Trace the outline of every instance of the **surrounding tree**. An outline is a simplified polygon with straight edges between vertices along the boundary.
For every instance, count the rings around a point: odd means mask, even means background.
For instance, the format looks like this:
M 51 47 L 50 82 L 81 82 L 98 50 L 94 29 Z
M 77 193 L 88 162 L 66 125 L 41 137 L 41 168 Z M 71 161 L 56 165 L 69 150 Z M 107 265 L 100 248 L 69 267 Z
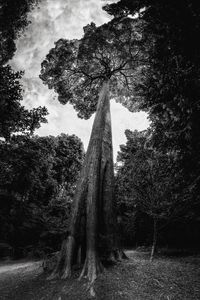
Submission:
M 79 139 L 74 135 L 69 136 L 69 135 L 62 134 L 55 138 L 56 142 L 55 155 L 54 167 L 55 173 L 54 177 L 58 184 L 58 189 L 57 194 L 60 201 L 64 200 L 65 196 L 65 191 L 68 191 L 69 195 L 74 193 L 75 186 L 77 177 L 77 170 L 79 170 L 82 164 L 83 154 L 83 150 L 80 143 Z
M 1 0 L 0 3 L 0 65 L 3 65 L 9 61 L 13 56 L 16 49 L 15 41 L 19 35 L 25 28 L 29 23 L 27 18 L 27 14 L 34 8 L 34 6 L 38 4 L 38 0 L 23 0 L 19 1 L 15 0 Z
M 137 108 L 137 95 L 134 89 L 134 81 L 139 73 L 138 63 L 141 58 L 139 47 L 142 43 L 142 36 L 140 32 L 140 21 L 128 18 L 124 18 L 121 22 L 111 22 L 98 27 L 93 23 L 84 27 L 84 37 L 80 40 L 60 40 L 55 43 L 55 47 L 49 53 L 43 63 L 40 77 L 49 87 L 54 89 L 59 95 L 58 100 L 62 103 L 71 103 L 77 111 L 79 117 L 87 118 L 97 110 L 82 173 L 75 194 L 70 233 L 66 245 L 67 251 L 63 251 L 56 269 L 52 277 L 62 274 L 63 279 L 70 276 L 72 263 L 77 248 L 81 247 L 85 261 L 81 277 L 86 275 L 93 284 L 98 272 L 102 269 L 99 258 L 102 254 L 100 250 L 100 237 L 105 236 L 107 240 L 106 247 L 108 257 L 118 256 L 116 237 L 114 233 L 115 222 L 113 196 L 113 164 L 112 143 L 110 109 L 109 98 L 112 97 L 126 105 L 126 99 L 131 98 Z M 80 238 L 80 223 L 84 228 L 84 236 Z
M 68 230 L 69 214 L 71 208 L 72 198 L 74 191 L 74 186 L 77 179 L 83 158 L 83 145 L 79 138 L 74 135 L 62 135 L 55 137 L 37 137 L 29 138 L 25 136 L 16 136 L 8 143 L 1 141 L 0 150 L 1 159 L 0 164 L 0 207 L 1 239 L 7 242 L 17 251 L 21 247 L 25 248 L 30 247 L 36 248 L 37 252 L 40 247 L 38 242 L 42 243 L 44 250 L 49 246 L 51 250 L 56 250 L 63 235 Z M 60 190 L 60 186 L 62 186 L 62 196 Z
M 0 136 L 8 140 L 9 140 L 13 134 L 21 133 L 28 134 L 33 134 L 34 130 L 40 127 L 40 123 L 48 122 L 45 117 L 47 114 L 47 109 L 44 107 L 40 107 L 29 110 L 25 109 L 21 104 L 22 98 L 22 87 L 20 83 L 20 80 L 22 76 L 22 72 L 14 72 L 9 65 L 0 67 L 0 121 Z
M 12 0 L 6 0 L 4 1 L 0 1 L 0 136 L 8 140 L 14 133 L 21 133 L 32 134 L 34 130 L 40 127 L 40 123 L 48 122 L 46 119 L 47 111 L 45 107 L 40 107 L 29 110 L 25 109 L 21 102 L 23 98 L 22 93 L 22 86 L 19 80 L 22 78 L 23 72 L 16 72 L 8 65 L 8 61 L 12 58 L 16 50 L 15 41 L 28 24 L 27 15 L 39 1 L 35 0 L 24 0 L 20 1 Z
M 178 194 L 177 186 L 180 179 L 177 177 L 176 168 L 174 168 L 174 156 L 171 154 L 164 154 L 159 152 L 152 148 L 151 143 L 151 136 L 150 131 L 146 131 L 140 132 L 136 131 L 132 132 L 128 130 L 126 132 L 127 141 L 126 145 L 122 145 L 118 157 L 117 179 L 118 205 L 122 207 L 123 203 L 126 207 L 125 212 L 132 213 L 133 223 L 136 212 L 139 211 L 148 216 L 153 222 L 153 229 L 152 248 L 150 260 L 152 261 L 156 247 L 159 225 L 163 226 L 172 222 L 178 217 L 182 217 L 185 212 L 184 204 L 186 204 L 188 199 L 182 200 L 184 193 Z
M 139 83 L 138 88 L 143 97 L 140 108 L 148 111 L 153 134 L 152 141 L 155 148 L 166 153 L 170 151 L 176 155 L 177 172 L 182 174 L 182 180 L 180 180 L 180 189 L 188 189 L 192 200 L 199 199 L 200 162 L 199 152 L 200 140 L 199 136 L 200 118 L 200 96 L 199 73 L 200 51 L 199 46 L 196 41 L 200 33 L 200 7 L 198 2 L 194 0 L 185 1 L 158 1 L 148 0 L 140 1 L 122 0 L 117 3 L 107 5 L 103 8 L 117 18 L 131 14 L 132 15 L 138 14 L 139 18 L 144 21 L 143 34 L 146 38 L 153 41 L 148 48 L 149 54 L 149 59 L 145 71 L 145 80 Z

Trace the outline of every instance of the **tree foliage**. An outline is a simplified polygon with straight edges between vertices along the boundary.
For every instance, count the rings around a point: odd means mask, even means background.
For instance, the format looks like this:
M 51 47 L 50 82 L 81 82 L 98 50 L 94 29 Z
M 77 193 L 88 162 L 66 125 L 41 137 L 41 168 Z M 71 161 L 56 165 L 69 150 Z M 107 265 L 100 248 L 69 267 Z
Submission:
M 149 55 L 148 63 L 145 70 L 145 80 L 137 86 L 144 98 L 140 108 L 145 110 L 149 113 L 149 117 L 151 121 L 152 134 L 152 143 L 157 150 L 165 152 L 171 151 L 176 153 L 178 169 L 177 172 L 182 172 L 182 181 L 179 182 L 183 189 L 187 187 L 190 192 L 191 198 L 198 198 L 199 191 L 200 167 L 199 147 L 200 145 L 199 133 L 200 97 L 199 72 L 200 50 L 196 40 L 200 33 L 200 7 L 197 1 L 193 0 L 185 1 L 156 1 L 148 0 L 140 1 L 120 0 L 122 1 L 105 6 L 105 10 L 117 18 L 130 14 L 134 15 L 137 14 L 140 19 L 144 21 L 143 34 L 147 39 L 151 39 L 154 42 L 149 44 L 148 51 Z
M 120 146 L 120 152 L 118 153 L 116 171 L 116 194 L 118 210 L 118 214 L 122 217 L 122 232 L 126 237 L 128 243 L 129 239 L 133 244 L 138 242 L 148 244 L 152 239 L 151 235 L 155 232 L 153 254 L 155 249 L 157 237 L 158 235 L 160 241 L 170 241 L 169 235 L 174 236 L 172 225 L 179 233 L 179 243 L 190 240 L 188 236 L 186 241 L 187 226 L 185 222 L 189 222 L 191 227 L 199 226 L 198 221 L 198 200 L 194 201 L 191 197 L 191 193 L 187 186 L 180 188 L 180 183 L 184 178 L 183 174 L 178 171 L 176 156 L 173 152 L 165 153 L 159 151 L 152 147 L 152 133 L 150 129 L 142 132 L 135 131 L 131 133 L 130 129 L 126 131 L 127 143 Z M 196 236 L 193 236 L 193 244 L 197 244 Z M 179 231 L 181 226 L 182 231 Z
M 15 41 L 19 35 L 25 28 L 29 23 L 27 18 L 27 14 L 33 9 L 36 4 L 38 4 L 38 0 L 23 0 L 19 1 L 15 0 L 1 0 L 0 3 L 0 65 L 4 64 L 8 62 L 8 60 L 12 58 L 16 49 Z
M 79 138 L 74 135 L 68 135 L 62 134 L 56 137 L 51 136 L 47 137 L 36 137 L 30 138 L 22 136 L 13 137 L 9 143 L 1 142 L 0 149 L 0 154 L 1 158 L 0 165 L 0 200 L 1 212 L 0 216 L 1 228 L 1 238 L 9 243 L 16 248 L 20 245 L 25 246 L 37 244 L 39 240 L 53 249 L 55 249 L 54 242 L 57 241 L 59 243 L 62 236 L 68 229 L 69 214 L 75 185 L 83 159 L 83 145 Z M 29 237 L 31 231 L 35 231 L 35 238 L 31 240 Z
M 21 105 L 22 98 L 22 87 L 20 82 L 23 72 L 14 72 L 9 65 L 0 67 L 0 93 L 1 97 L 0 102 L 0 137 L 4 137 L 5 139 L 9 139 L 13 134 L 18 133 L 22 133 L 33 134 L 34 130 L 40 127 L 40 123 L 46 123 L 47 121 L 45 117 L 47 114 L 47 110 L 45 107 L 41 107 L 35 108 L 31 110 L 25 109 L 25 107 Z
M 16 50 L 15 41 L 28 24 L 27 15 L 39 1 L 35 0 L 24 0 L 20 1 L 12 0 L 0 1 L 0 136 L 6 139 L 10 139 L 13 134 L 20 133 L 32 134 L 34 130 L 40 127 L 40 123 L 46 123 L 47 108 L 43 107 L 39 107 L 31 110 L 26 109 L 21 103 L 23 99 L 23 94 L 22 85 L 19 80 L 23 77 L 23 72 L 16 72 L 8 65 L 8 61 L 12 58 Z
M 84 118 L 89 118 L 96 110 L 99 91 L 101 86 L 104 81 L 109 79 L 111 96 L 126 105 L 127 99 L 137 99 L 136 91 L 134 91 L 135 81 L 139 72 L 138 67 L 138 63 L 141 59 L 142 36 L 140 30 L 141 22 L 129 18 L 125 18 L 119 22 L 110 22 L 99 27 L 92 23 L 84 27 L 84 35 L 82 39 L 78 40 L 67 40 L 61 39 L 55 43 L 55 48 L 51 49 L 43 62 L 40 77 L 49 88 L 53 88 L 59 95 L 58 100 L 64 104 L 68 102 L 72 104 L 77 112 L 79 117 Z
M 175 171 L 172 167 L 174 163 L 174 157 L 170 155 L 165 155 L 156 151 L 148 144 L 150 137 L 148 132 L 132 132 L 127 130 L 126 133 L 127 141 L 126 145 L 121 146 L 121 151 L 118 156 L 118 161 L 123 164 L 118 170 L 118 176 L 122 176 L 123 180 L 120 184 L 123 187 L 126 181 L 125 189 L 127 196 L 127 201 L 131 201 L 141 210 L 153 218 L 159 219 L 172 218 L 176 202 L 176 195 L 174 175 Z

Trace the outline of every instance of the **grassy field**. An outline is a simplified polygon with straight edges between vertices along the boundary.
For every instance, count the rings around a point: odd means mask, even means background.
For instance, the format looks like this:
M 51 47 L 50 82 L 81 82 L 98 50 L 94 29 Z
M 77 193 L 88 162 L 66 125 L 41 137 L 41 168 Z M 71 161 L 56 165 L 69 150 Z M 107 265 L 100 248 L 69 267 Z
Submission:
M 193 255 L 174 257 L 161 256 L 156 258 L 151 264 L 149 261 L 149 255 L 147 252 L 135 251 L 127 251 L 129 259 L 107 268 L 105 272 L 101 274 L 95 284 L 96 297 L 92 299 L 105 300 L 155 300 L 159 299 L 172 300 L 200 300 L 200 255 Z M 71 280 L 59 280 L 47 281 L 46 276 L 42 271 L 41 267 L 32 264 L 23 268 L 18 268 L 2 272 L 0 271 L 0 299 L 19 300 L 82 300 L 91 299 L 87 290 L 87 280 L 77 281 L 80 270 L 75 271 Z

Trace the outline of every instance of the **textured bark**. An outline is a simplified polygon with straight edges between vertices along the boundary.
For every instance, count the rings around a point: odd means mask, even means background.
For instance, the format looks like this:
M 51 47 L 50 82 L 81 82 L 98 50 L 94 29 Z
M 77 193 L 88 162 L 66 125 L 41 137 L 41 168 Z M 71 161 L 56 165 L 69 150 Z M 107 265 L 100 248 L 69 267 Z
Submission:
M 80 255 L 79 251 L 74 249 L 84 249 L 86 244 L 86 251 L 82 251 L 81 257 L 85 252 L 85 259 L 83 269 L 80 278 L 84 276 L 88 278 L 91 284 L 95 281 L 97 274 L 103 270 L 100 258 L 101 254 L 100 247 L 101 241 L 100 237 L 103 235 L 107 237 L 107 252 L 112 251 L 117 252 L 116 240 L 114 236 L 115 220 L 115 216 L 113 206 L 113 183 L 114 179 L 112 139 L 109 94 L 109 82 L 105 81 L 100 92 L 97 110 L 83 168 L 81 172 L 74 198 L 73 205 L 70 231 L 68 239 L 64 246 L 56 269 L 53 273 L 53 277 L 60 275 L 64 278 L 70 277 L 71 273 L 72 262 L 76 260 L 75 253 L 79 253 L 79 262 L 80 260 Z M 106 254 L 111 256 L 111 252 Z M 80 234 L 81 230 L 85 233 Z

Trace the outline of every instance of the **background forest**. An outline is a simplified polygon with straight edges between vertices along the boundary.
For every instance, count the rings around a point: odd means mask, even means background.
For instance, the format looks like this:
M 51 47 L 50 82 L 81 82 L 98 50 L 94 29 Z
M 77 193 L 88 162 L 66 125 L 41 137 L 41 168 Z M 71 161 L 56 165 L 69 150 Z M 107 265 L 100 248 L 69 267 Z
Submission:
M 199 133 L 200 123 L 200 86 L 199 82 L 200 58 L 200 47 L 196 40 L 200 34 L 200 10 L 198 1 L 162 1 L 144 0 L 138 1 L 122 0 L 117 3 L 107 5 L 102 8 L 119 22 L 125 17 L 133 16 L 142 36 L 139 46 L 138 72 L 129 84 L 136 100 L 132 101 L 127 97 L 126 103 L 122 103 L 131 111 L 142 110 L 148 113 L 150 124 L 148 130 L 140 132 L 127 129 L 125 133 L 127 140 L 126 145 L 121 145 L 115 166 L 115 200 L 118 223 L 117 228 L 123 247 L 153 246 L 152 255 L 157 246 L 194 250 L 198 248 L 200 225 L 200 201 L 199 197 L 200 175 L 200 137 Z M 29 110 L 22 105 L 23 93 L 20 79 L 24 72 L 15 72 L 8 63 L 16 51 L 15 42 L 18 36 L 23 33 L 28 23 L 27 14 L 39 2 L 26 0 L 16 1 L 1 1 L 0 46 L 0 216 L 0 257 L 10 256 L 17 258 L 29 256 L 42 257 L 48 253 L 59 250 L 63 237 L 68 231 L 70 211 L 76 184 L 85 155 L 82 142 L 76 135 L 65 135 L 41 137 L 34 135 L 34 131 L 46 122 L 47 111 L 45 107 L 39 107 Z M 83 112 L 88 114 L 87 107 L 83 107 Z

